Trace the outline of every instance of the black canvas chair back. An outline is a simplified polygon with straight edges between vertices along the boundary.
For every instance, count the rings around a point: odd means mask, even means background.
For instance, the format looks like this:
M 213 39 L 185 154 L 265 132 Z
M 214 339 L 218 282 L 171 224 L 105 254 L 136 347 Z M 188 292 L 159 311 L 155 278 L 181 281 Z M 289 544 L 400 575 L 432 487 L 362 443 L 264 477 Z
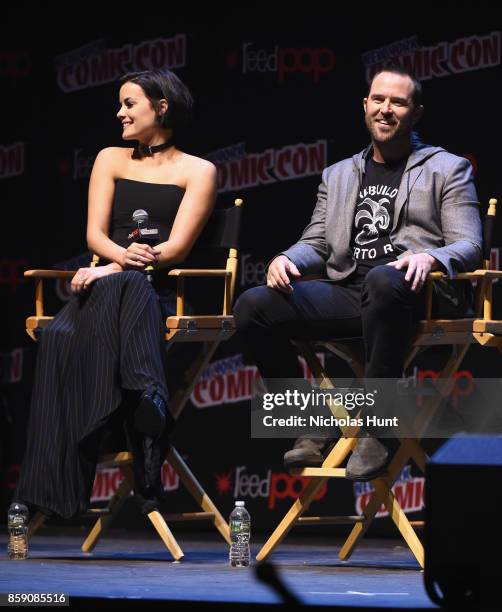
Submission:
M 224 208 L 216 209 L 207 223 L 198 240 L 196 245 L 196 249 L 223 249 L 238 248 L 239 237 L 242 217 L 242 207 L 235 205 L 229 208 Z

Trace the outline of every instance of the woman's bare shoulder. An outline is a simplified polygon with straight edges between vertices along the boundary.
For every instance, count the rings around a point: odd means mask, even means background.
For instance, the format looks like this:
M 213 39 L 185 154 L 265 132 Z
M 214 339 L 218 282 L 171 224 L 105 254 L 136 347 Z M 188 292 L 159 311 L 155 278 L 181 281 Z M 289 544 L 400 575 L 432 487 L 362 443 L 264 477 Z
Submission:
M 188 172 L 192 176 L 208 175 L 210 176 L 216 174 L 216 167 L 213 163 L 206 159 L 185 153 L 183 153 L 183 161 Z
M 99 151 L 95 161 L 95 166 L 109 172 L 114 176 L 120 176 L 129 160 L 130 160 L 133 149 L 126 147 L 106 147 Z
M 109 161 L 114 161 L 118 163 L 123 162 L 130 159 L 133 149 L 128 147 L 105 147 L 99 151 L 97 158 Z

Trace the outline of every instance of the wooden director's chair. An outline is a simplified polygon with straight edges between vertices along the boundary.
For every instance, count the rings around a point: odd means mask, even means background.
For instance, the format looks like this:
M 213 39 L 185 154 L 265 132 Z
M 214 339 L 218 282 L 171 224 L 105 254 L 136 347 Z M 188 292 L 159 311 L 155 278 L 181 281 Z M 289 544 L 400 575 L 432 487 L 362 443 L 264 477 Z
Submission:
M 345 524 L 354 525 L 339 553 L 340 560 L 347 560 L 371 524 L 382 503 L 421 567 L 424 567 L 424 548 L 414 529 L 424 527 L 423 521 L 409 521 L 391 489 L 407 462 L 411 459 L 424 474 L 427 457 L 417 438 L 403 438 L 385 474 L 371 481 L 375 492 L 361 515 L 335 517 L 304 516 L 317 492 L 328 478 L 345 478 L 345 469 L 340 466 L 357 445 L 357 428 L 342 428 L 343 437 L 338 441 L 319 468 L 310 467 L 291 470 L 291 474 L 308 477 L 310 481 L 259 552 L 256 558 L 261 561 L 267 558 L 295 524 L 312 525 L 326 525 Z M 489 270 L 489 263 L 497 201 L 491 198 L 484 224 L 483 269 L 457 275 L 454 280 L 476 281 L 474 317 L 458 319 L 432 319 L 433 284 L 446 276 L 440 272 L 431 272 L 426 283 L 426 319 L 421 321 L 409 355 L 405 364 L 405 370 L 419 353 L 432 346 L 451 346 L 451 352 L 439 376 L 444 382 L 439 397 L 426 399 L 413 428 L 415 432 L 424 432 L 432 419 L 443 398 L 449 395 L 455 383 L 454 375 L 471 345 L 476 344 L 485 347 L 495 347 L 502 351 L 502 320 L 492 320 L 492 281 L 502 277 L 502 271 Z M 351 368 L 357 378 L 364 378 L 364 357 L 346 340 L 335 340 L 320 344 L 345 361 Z M 308 343 L 296 343 L 306 360 L 321 389 L 332 389 L 333 384 L 318 359 L 313 346 Z M 343 408 L 336 411 L 336 417 L 348 416 Z
M 172 269 L 167 274 L 176 278 L 176 315 L 167 317 L 166 328 L 167 351 L 176 343 L 189 342 L 203 343 L 201 350 L 184 375 L 184 381 L 169 401 L 169 409 L 175 420 L 180 415 L 201 375 L 221 342 L 231 337 L 235 331 L 235 322 L 231 310 L 235 287 L 238 262 L 238 243 L 241 219 L 242 200 L 237 198 L 231 208 L 215 210 L 197 242 L 197 249 L 229 250 L 225 269 Z M 217 508 L 175 448 L 171 447 L 167 455 L 168 462 L 199 506 L 202 511 L 164 515 L 157 511 L 149 512 L 148 517 L 175 560 L 183 559 L 184 554 L 168 526 L 170 522 L 206 519 L 212 521 L 227 543 L 230 544 L 229 526 Z M 102 467 L 119 467 L 124 478 L 105 509 L 92 509 L 87 513 L 98 517 L 80 549 L 84 552 L 91 552 L 106 529 L 110 525 L 134 487 L 134 479 L 131 453 L 125 451 L 102 455 L 97 464 Z M 189 277 L 220 277 L 224 279 L 222 315 L 185 315 L 185 279 Z M 36 278 L 36 315 L 28 317 L 25 328 L 32 339 L 37 340 L 41 331 L 54 317 L 44 315 L 42 282 L 44 278 L 72 278 L 76 271 L 38 270 L 25 271 L 25 276 Z M 36 513 L 29 525 L 29 538 L 42 526 L 47 516 L 41 513 Z M 99 259 L 93 257 L 93 265 Z

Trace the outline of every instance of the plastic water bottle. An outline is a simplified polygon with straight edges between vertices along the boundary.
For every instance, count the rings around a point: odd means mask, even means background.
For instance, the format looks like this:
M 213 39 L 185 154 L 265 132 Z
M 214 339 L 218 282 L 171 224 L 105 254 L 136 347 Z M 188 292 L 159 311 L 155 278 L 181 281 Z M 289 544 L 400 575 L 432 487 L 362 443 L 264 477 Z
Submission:
M 14 503 L 9 507 L 8 514 L 8 533 L 9 537 L 8 544 L 8 558 L 14 560 L 26 559 L 28 556 L 28 539 L 27 535 L 28 527 L 28 509 L 24 504 Z
M 234 509 L 230 515 L 230 531 L 231 543 L 229 555 L 229 562 L 232 567 L 247 567 L 250 563 L 250 546 L 249 548 L 250 535 L 251 519 L 243 501 L 236 501 Z

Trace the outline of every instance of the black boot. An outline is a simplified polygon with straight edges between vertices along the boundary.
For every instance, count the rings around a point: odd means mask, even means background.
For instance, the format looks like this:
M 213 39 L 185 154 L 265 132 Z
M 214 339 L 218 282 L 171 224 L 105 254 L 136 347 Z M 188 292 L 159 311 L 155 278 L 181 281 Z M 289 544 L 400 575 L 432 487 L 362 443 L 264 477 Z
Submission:
M 162 418 L 159 413 L 155 414 L 159 409 L 160 402 L 149 394 L 143 392 L 140 403 L 129 414 L 125 421 L 124 426 L 128 448 L 133 456 L 134 488 L 134 494 L 141 513 L 146 514 L 159 509 L 159 505 L 165 498 L 161 477 L 161 469 L 169 447 L 169 442 L 165 416 Z M 149 414 L 139 416 L 140 410 L 144 410 Z M 164 432 L 160 434 L 151 435 L 160 429 Z M 150 429 L 146 434 L 144 429 Z M 165 407 L 163 400 L 161 406 Z
M 142 393 L 139 399 L 134 415 L 134 426 L 137 431 L 155 437 L 162 435 L 165 430 L 171 431 L 174 427 L 174 420 L 168 409 L 165 401 L 155 388 L 149 388 Z

